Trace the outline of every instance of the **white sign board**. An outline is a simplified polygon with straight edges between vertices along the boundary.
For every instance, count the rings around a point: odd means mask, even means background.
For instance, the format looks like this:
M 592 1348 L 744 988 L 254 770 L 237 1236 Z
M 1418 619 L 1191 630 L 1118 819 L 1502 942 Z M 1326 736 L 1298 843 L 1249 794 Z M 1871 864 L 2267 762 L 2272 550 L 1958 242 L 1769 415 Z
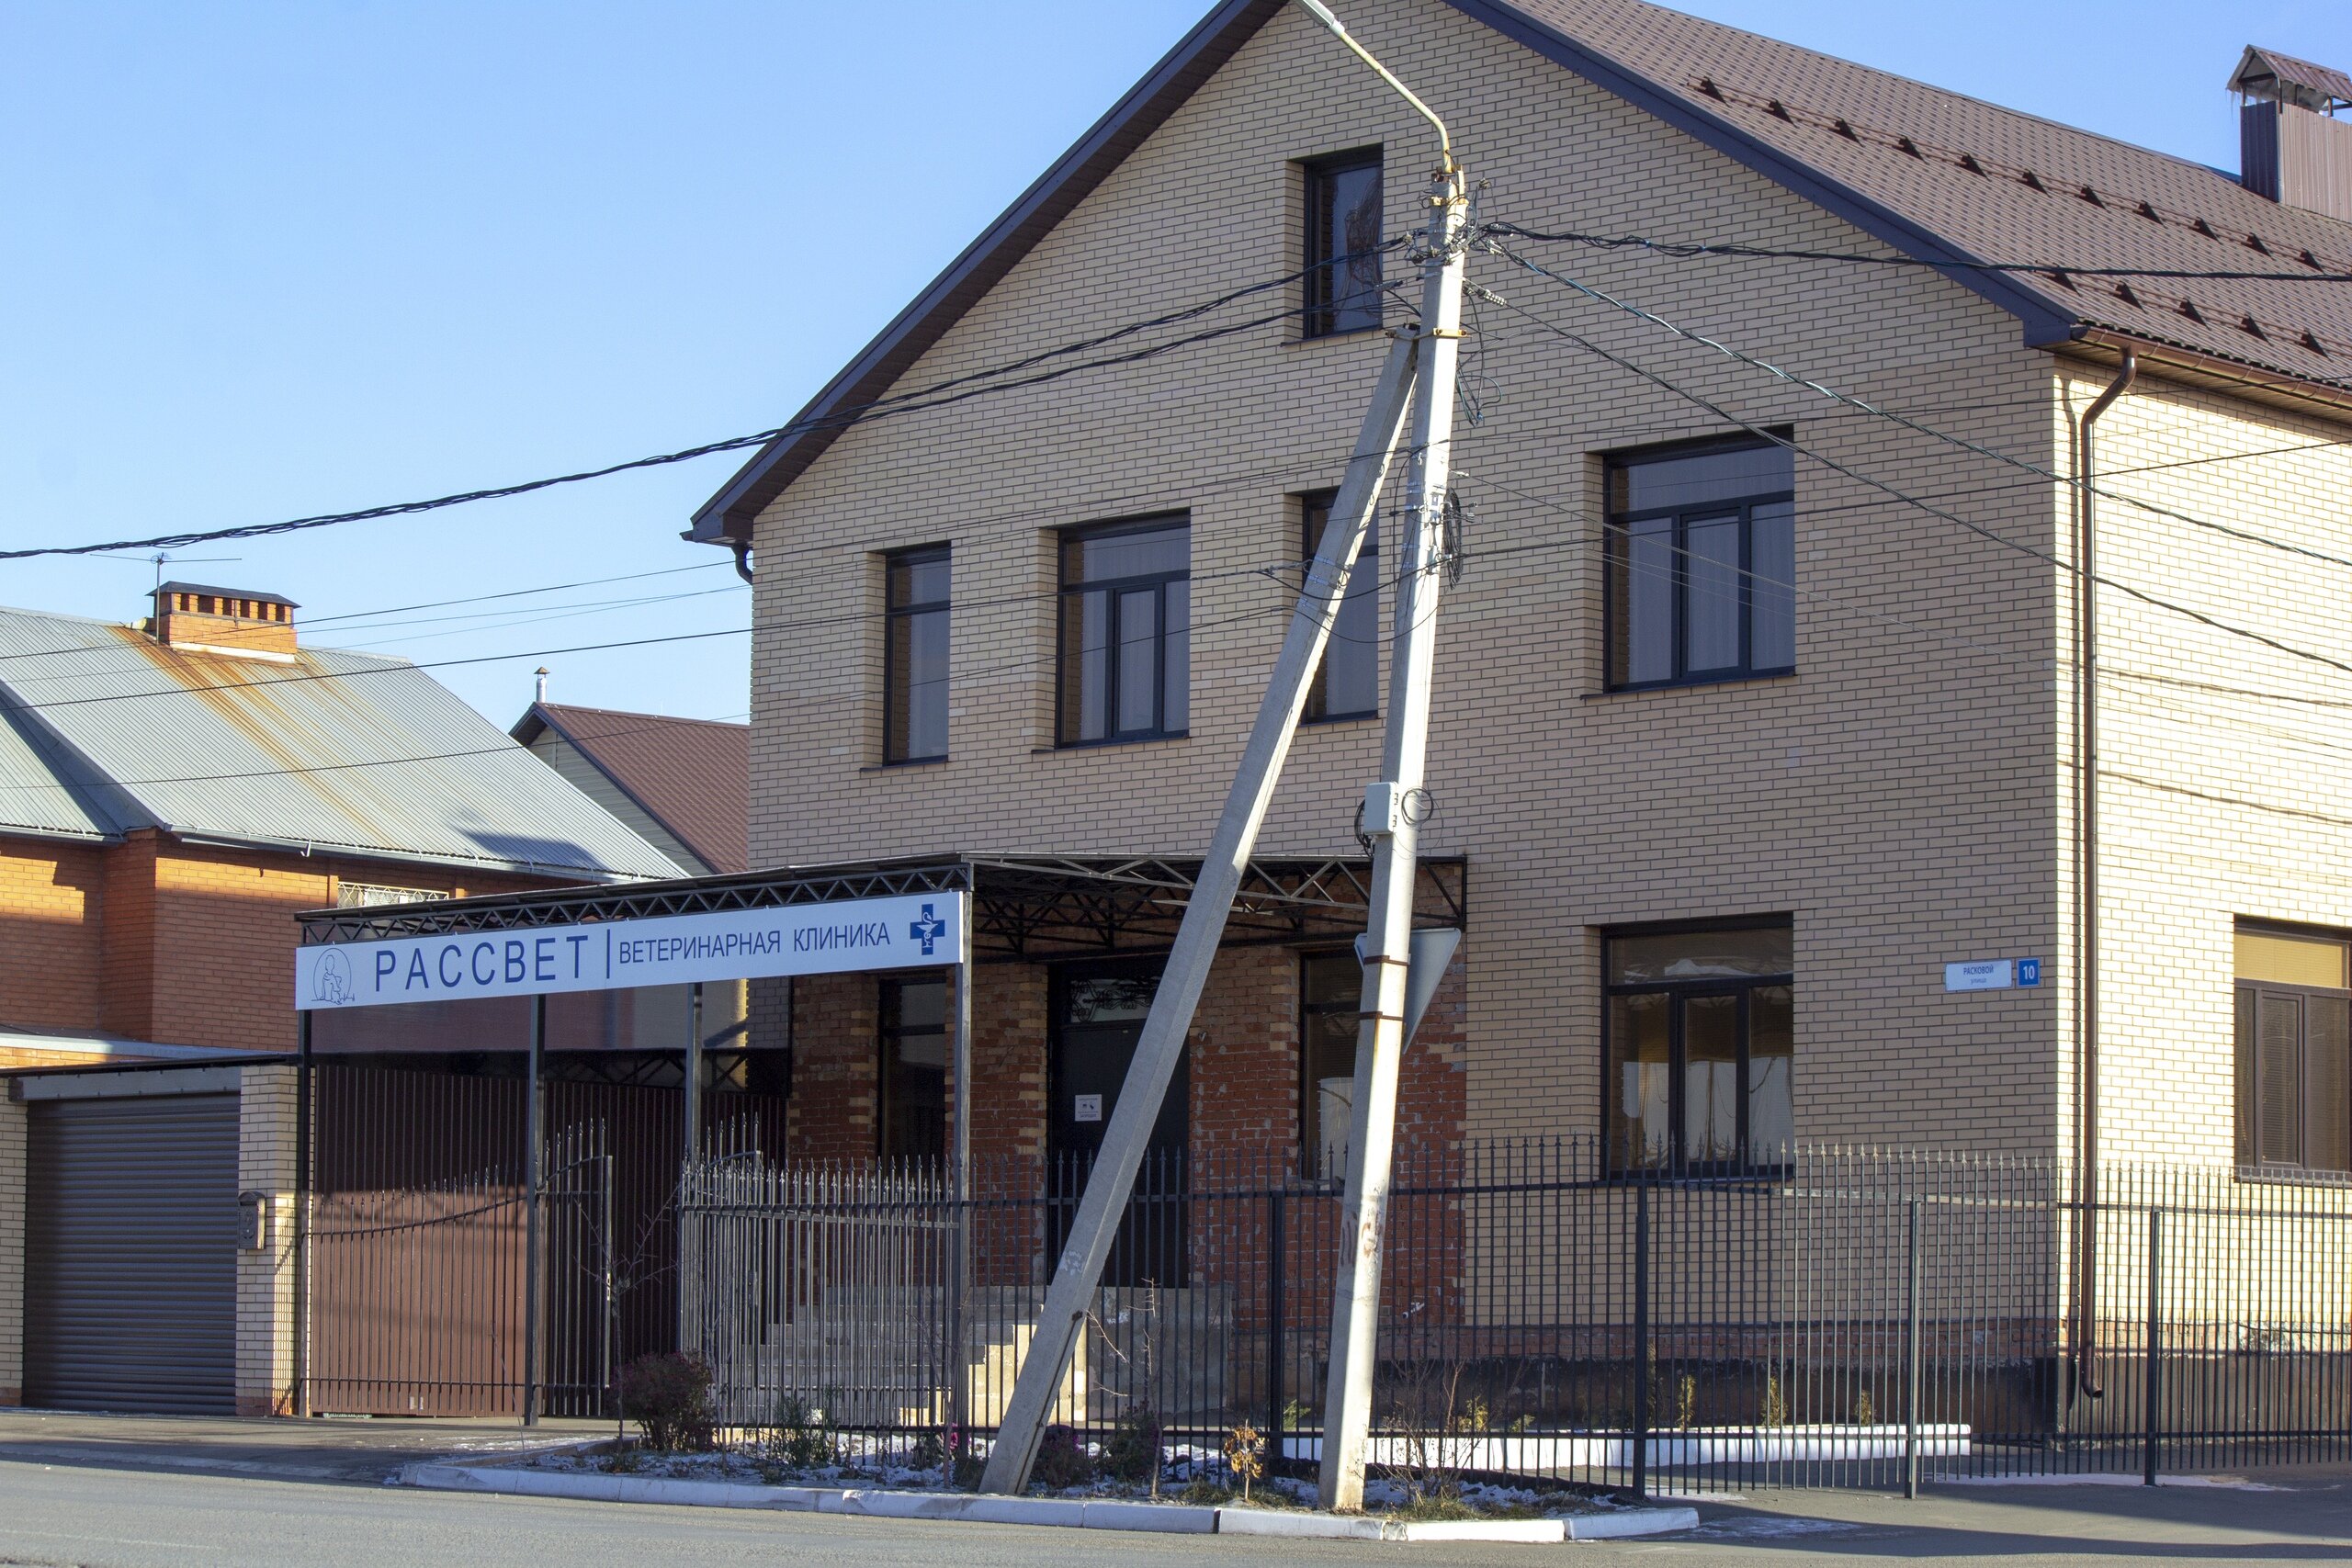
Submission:
M 956 964 L 961 961 L 962 893 L 946 892 L 766 908 L 303 947 L 296 949 L 296 1008 L 304 1010 L 671 985 L 695 982 Z
M 1992 990 L 2038 987 L 2041 983 L 2041 959 L 2023 958 L 1953 963 L 1944 965 L 1944 988 L 1949 992 Z
M 1074 1096 L 1074 1110 L 1073 1120 L 1077 1122 L 1099 1122 L 1102 1121 L 1102 1096 L 1099 1094 L 1081 1094 Z

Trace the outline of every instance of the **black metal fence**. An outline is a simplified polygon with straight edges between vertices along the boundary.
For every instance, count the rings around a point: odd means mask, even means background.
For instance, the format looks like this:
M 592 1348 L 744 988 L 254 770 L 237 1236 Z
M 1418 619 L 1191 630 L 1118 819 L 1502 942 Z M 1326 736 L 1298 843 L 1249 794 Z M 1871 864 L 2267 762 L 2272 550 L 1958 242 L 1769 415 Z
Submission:
M 2230 1171 L 2114 1165 L 2101 1173 L 2094 1329 L 2079 1346 L 2068 1328 L 2069 1262 L 2083 1211 L 2062 1165 L 1996 1157 L 1806 1150 L 1771 1177 L 1683 1183 L 1612 1179 L 1584 1139 L 1477 1145 L 1401 1163 L 1387 1232 L 1372 1461 L 1379 1466 L 1521 1473 L 1640 1489 L 1900 1483 L 1917 1476 L 2188 1470 L 2352 1456 L 2352 1190 L 2248 1181 Z M 750 1155 L 690 1166 L 679 1189 L 688 1342 L 714 1365 L 726 1421 L 751 1430 L 820 1422 L 844 1432 L 987 1436 L 1001 1417 L 1086 1170 L 1075 1161 L 983 1160 L 962 1197 L 931 1167 L 783 1167 Z M 1317 1457 L 1340 1217 L 1337 1193 L 1285 1153 L 1253 1158 L 1153 1156 L 1051 1417 L 1104 1443 L 1124 1421 L 1212 1451 L 1230 1427 L 1253 1424 L 1289 1459 Z

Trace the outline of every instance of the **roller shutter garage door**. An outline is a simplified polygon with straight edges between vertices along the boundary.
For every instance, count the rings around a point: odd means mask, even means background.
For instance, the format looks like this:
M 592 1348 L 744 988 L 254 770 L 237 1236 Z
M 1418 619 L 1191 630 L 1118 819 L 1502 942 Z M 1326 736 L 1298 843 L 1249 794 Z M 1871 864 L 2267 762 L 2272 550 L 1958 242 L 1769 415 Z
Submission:
M 238 1100 L 233 1094 L 34 1101 L 28 1109 L 24 1397 L 28 1404 L 49 1408 L 182 1414 L 234 1414 Z

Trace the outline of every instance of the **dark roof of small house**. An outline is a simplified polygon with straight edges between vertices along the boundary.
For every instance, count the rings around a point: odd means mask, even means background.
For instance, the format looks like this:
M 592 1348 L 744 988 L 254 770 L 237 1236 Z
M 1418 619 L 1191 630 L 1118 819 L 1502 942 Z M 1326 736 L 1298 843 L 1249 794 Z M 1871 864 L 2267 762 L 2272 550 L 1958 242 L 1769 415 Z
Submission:
M 235 599 L 246 599 L 300 609 L 298 603 L 281 595 L 251 589 L 239 589 L 174 581 L 161 583 L 153 592 L 157 598 L 166 593 L 183 593 Z
M 2301 89 L 2306 94 L 2335 103 L 2352 103 L 2352 76 L 2342 71 L 2249 44 L 2227 85 L 2231 90 L 2277 96 L 2280 88 Z
M 1905 255 L 1944 265 L 1947 276 L 2017 316 L 2031 346 L 2111 334 L 2341 397 L 2352 388 L 2352 284 L 2212 278 L 2095 279 L 2072 269 L 2104 267 L 2183 272 L 2352 273 L 2352 225 L 2266 199 L 2211 167 L 1636 0 L 1446 0 L 1462 12 L 1843 218 Z M 878 397 L 1284 4 L 1284 0 L 1224 0 L 910 304 L 695 513 L 690 539 L 748 539 L 751 521 L 845 428 L 840 415 Z M 1995 271 L 1961 263 L 2029 263 L 2051 272 Z M 1510 214 L 1533 228 L 1549 215 Z M 1730 237 L 1676 233 L 1684 242 Z
M 553 729 L 717 874 L 748 870 L 749 748 L 747 725 L 536 702 L 511 733 L 527 746 L 545 729 Z

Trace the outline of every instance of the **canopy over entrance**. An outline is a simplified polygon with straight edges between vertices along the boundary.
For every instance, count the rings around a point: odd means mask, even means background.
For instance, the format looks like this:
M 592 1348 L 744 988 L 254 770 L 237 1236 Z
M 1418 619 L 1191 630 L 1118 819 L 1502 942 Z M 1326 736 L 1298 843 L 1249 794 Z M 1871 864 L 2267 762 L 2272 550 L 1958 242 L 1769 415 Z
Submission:
M 1023 962 L 1152 950 L 1172 940 L 1200 871 L 1199 860 L 1152 856 L 960 855 L 801 867 L 615 886 L 586 886 L 404 905 L 322 910 L 301 916 L 302 948 L 527 931 L 608 923 L 876 901 L 969 897 L 972 950 L 944 949 L 932 961 Z M 1347 938 L 1363 930 L 1368 910 L 1370 863 L 1353 858 L 1267 857 L 1250 862 L 1227 927 L 1227 946 Z M 1418 926 L 1461 928 L 1466 916 L 1466 865 L 1459 860 L 1424 859 L 1416 899 Z M 801 974 L 881 966 L 846 948 L 839 964 L 809 964 Z M 304 989 L 298 1006 L 318 1006 L 315 985 Z M 745 965 L 738 975 L 778 972 Z M 648 984 L 633 977 L 614 985 Z

